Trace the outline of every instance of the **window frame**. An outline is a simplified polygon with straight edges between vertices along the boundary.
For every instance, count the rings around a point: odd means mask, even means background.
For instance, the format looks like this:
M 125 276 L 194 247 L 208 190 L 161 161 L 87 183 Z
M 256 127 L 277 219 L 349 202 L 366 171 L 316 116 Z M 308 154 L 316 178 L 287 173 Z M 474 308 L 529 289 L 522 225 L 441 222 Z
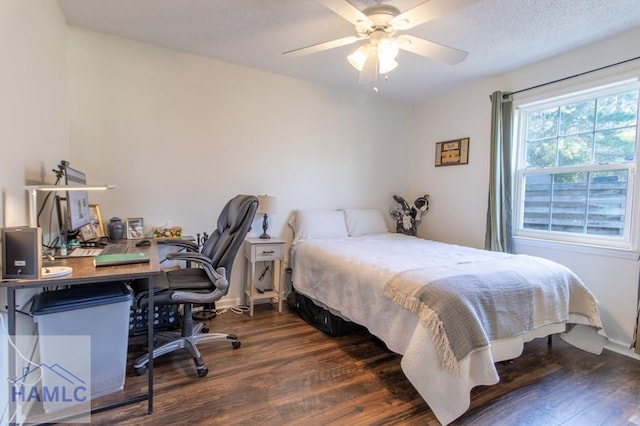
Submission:
M 528 114 L 546 109 L 635 90 L 640 90 L 640 79 L 635 75 L 634 78 L 607 83 L 602 81 L 591 82 L 585 87 L 567 87 L 546 95 L 538 94 L 536 99 L 527 98 L 514 100 L 513 131 L 513 140 L 515 145 L 513 167 L 514 196 L 513 211 L 513 237 L 535 240 L 628 250 L 637 250 L 639 238 L 636 231 L 640 223 L 640 216 L 637 169 L 640 159 L 640 105 L 636 122 L 635 160 L 627 162 L 530 168 L 525 168 L 526 153 L 527 119 Z M 589 171 L 626 170 L 628 174 L 623 237 L 616 237 L 567 232 L 534 230 L 523 228 L 525 196 L 525 177 L 537 174 L 556 174 L 564 171 L 573 173 Z

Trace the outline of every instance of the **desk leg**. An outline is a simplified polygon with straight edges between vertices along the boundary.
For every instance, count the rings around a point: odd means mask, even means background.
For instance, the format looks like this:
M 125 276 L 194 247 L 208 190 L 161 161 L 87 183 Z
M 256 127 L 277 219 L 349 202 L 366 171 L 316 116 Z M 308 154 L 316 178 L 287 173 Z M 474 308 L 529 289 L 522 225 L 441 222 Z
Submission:
M 8 334 L 7 339 L 8 346 L 7 350 L 8 354 L 8 376 L 12 379 L 16 377 L 16 362 L 14 350 L 10 343 L 15 343 L 16 325 L 16 307 L 15 288 L 7 287 L 7 304 Z M 7 380 L 8 391 L 7 395 L 9 399 L 8 410 L 8 416 L 9 424 L 12 425 L 16 424 L 17 407 L 13 400 L 12 395 L 13 388 L 11 380 Z
M 154 361 L 153 357 L 154 343 L 154 315 L 155 311 L 154 304 L 154 284 L 155 278 L 152 277 L 147 278 L 148 294 L 148 352 L 149 356 L 148 365 L 148 387 L 147 391 L 148 395 L 148 413 L 150 416 L 153 412 L 153 391 Z

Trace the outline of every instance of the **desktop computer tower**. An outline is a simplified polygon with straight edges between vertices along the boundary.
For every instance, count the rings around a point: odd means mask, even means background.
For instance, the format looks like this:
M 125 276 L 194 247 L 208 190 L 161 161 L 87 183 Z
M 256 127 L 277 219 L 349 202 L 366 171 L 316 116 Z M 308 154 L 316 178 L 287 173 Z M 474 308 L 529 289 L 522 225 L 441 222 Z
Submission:
M 18 227 L 2 228 L 2 278 L 7 279 L 36 279 L 41 278 L 42 258 L 41 242 L 42 240 L 42 233 L 40 228 Z

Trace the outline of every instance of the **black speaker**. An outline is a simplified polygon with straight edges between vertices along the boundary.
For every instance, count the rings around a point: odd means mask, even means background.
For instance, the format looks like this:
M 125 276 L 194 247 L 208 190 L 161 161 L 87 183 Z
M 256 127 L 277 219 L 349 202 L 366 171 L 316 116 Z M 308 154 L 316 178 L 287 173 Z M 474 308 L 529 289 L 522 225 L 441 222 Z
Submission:
M 42 265 L 41 252 L 41 228 L 16 227 L 2 228 L 2 278 L 7 279 L 37 279 L 41 277 L 41 269 Z

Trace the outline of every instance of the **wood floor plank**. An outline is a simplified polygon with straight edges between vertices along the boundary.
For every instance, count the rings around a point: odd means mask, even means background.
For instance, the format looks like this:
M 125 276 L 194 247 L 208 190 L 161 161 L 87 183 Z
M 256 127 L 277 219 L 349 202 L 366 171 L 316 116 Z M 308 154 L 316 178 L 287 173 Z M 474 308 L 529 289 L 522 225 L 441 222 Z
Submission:
M 228 312 L 208 322 L 212 331 L 235 332 L 240 338 L 243 346 L 234 350 L 229 343 L 206 344 L 200 347 L 209 370 L 208 377 L 198 378 L 192 361 L 186 352 L 167 355 L 156 361 L 155 412 L 146 416 L 146 402 L 92 416 L 92 423 L 102 425 L 249 425 L 345 425 L 438 425 L 434 415 L 401 371 L 399 356 L 390 352 L 377 340 L 364 331 L 348 336 L 330 337 L 307 324 L 285 306 L 282 314 L 269 305 L 258 305 L 253 317 Z M 471 408 L 454 425 L 614 425 L 635 424 L 633 418 L 640 419 L 640 362 L 608 351 L 597 357 L 572 347 L 557 338 L 549 349 L 544 338 L 525 344 L 524 355 L 510 363 L 496 365 L 502 380 L 497 385 L 475 387 L 471 393 Z M 145 388 L 146 376 L 138 377 L 128 370 L 125 390 L 94 401 L 94 405 L 139 392 Z M 144 339 L 130 341 L 131 360 L 144 351 Z

